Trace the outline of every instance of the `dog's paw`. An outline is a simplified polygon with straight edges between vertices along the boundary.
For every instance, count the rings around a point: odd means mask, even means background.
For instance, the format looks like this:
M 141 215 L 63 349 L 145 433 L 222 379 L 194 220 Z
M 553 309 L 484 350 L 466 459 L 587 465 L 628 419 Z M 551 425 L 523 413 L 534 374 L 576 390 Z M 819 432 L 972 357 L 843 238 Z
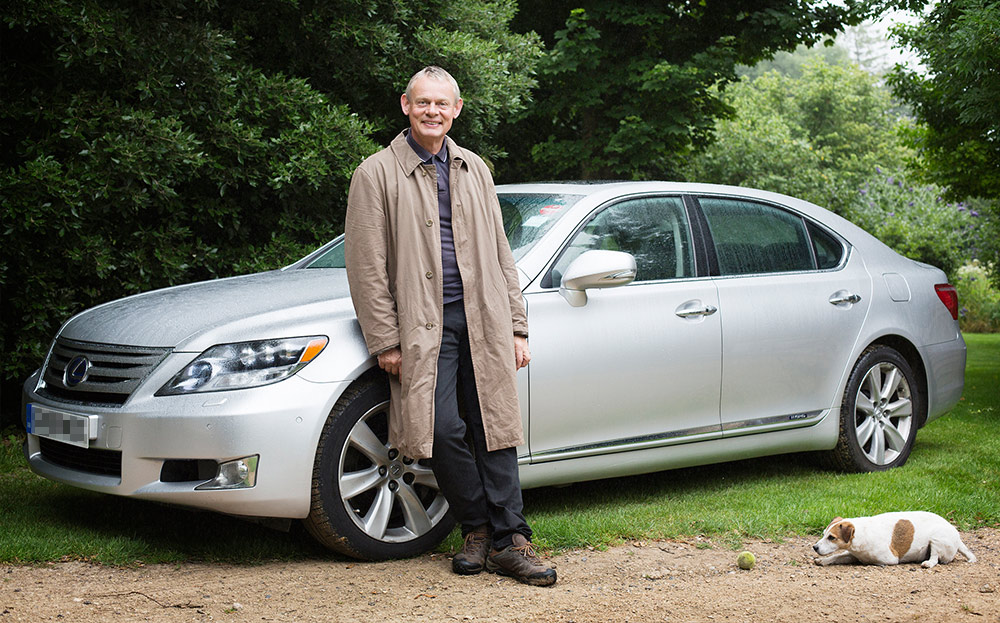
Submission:
M 828 566 L 830 563 L 828 559 L 824 558 L 814 558 L 814 563 L 818 566 Z
M 937 561 L 928 560 L 921 563 L 921 566 L 928 569 L 932 568 L 937 565 Z

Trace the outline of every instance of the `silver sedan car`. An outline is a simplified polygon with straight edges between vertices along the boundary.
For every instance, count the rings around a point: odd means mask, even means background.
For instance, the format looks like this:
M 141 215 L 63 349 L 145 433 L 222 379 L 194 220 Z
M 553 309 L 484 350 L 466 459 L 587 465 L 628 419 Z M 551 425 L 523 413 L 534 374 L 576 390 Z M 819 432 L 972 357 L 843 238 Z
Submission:
M 955 406 L 963 390 L 966 349 L 957 324 L 957 295 L 941 270 L 903 258 L 857 227 L 824 209 L 790 197 L 748 189 L 698 184 L 632 182 L 592 184 L 523 184 L 498 187 L 505 225 L 519 271 L 531 329 L 532 363 L 518 374 L 526 444 L 518 449 L 522 485 L 528 488 L 792 452 L 817 451 L 842 470 L 869 471 L 898 467 L 908 459 L 918 429 Z M 76 315 L 59 330 L 43 366 L 24 383 L 25 453 L 32 470 L 47 478 L 90 490 L 253 517 L 300 519 L 318 540 L 335 550 L 371 560 L 412 555 L 436 545 L 454 525 L 431 470 L 387 444 L 387 381 L 366 350 L 349 297 L 341 237 L 285 269 L 164 289 L 111 302 Z

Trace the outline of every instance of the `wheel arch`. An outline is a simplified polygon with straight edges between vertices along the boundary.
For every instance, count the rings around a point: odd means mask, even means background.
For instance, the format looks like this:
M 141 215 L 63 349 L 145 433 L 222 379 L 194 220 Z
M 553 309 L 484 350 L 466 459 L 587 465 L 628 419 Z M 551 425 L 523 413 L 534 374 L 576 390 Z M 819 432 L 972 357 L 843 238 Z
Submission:
M 430 466 L 395 454 L 387 439 L 389 384 L 388 375 L 375 365 L 363 371 L 341 391 L 325 420 L 315 451 L 313 463 L 309 514 L 302 521 L 305 528 L 319 543 L 334 551 L 359 559 L 380 560 L 413 556 L 429 549 L 445 538 L 455 524 L 447 513 L 447 505 L 437 486 L 426 479 Z M 361 420 L 367 422 L 360 437 L 354 437 L 354 431 Z M 354 492 L 345 497 L 340 486 L 349 481 Z M 377 420 L 375 428 L 368 428 L 370 414 Z M 376 450 L 373 442 L 384 446 L 385 456 Z M 369 526 L 367 517 L 382 517 L 380 526 L 378 519 Z M 423 508 L 423 523 L 416 508 L 414 503 Z
M 359 367 L 359 372 L 351 382 L 347 389 L 351 389 L 359 385 L 371 382 L 378 382 L 388 385 L 388 374 L 376 365 L 364 369 Z

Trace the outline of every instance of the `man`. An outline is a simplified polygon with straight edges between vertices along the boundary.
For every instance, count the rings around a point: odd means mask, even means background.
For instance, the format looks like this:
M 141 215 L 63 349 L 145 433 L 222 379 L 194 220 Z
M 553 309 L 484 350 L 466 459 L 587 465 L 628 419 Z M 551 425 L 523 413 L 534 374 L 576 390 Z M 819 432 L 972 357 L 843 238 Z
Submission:
M 390 443 L 413 459 L 430 458 L 434 473 L 465 538 L 463 549 L 453 558 L 453 571 L 467 576 L 486 569 L 535 585 L 553 585 L 557 573 L 541 563 L 531 547 L 531 530 L 523 517 L 516 448 L 523 440 L 515 371 L 530 362 L 525 309 L 491 174 L 481 158 L 459 146 L 446 135 L 464 105 L 454 78 L 440 67 L 426 67 L 412 76 L 400 104 L 411 125 L 390 146 L 364 161 L 352 176 L 346 223 L 346 263 L 352 298 L 368 348 L 390 379 Z M 459 412 L 459 393 L 464 403 L 464 413 Z

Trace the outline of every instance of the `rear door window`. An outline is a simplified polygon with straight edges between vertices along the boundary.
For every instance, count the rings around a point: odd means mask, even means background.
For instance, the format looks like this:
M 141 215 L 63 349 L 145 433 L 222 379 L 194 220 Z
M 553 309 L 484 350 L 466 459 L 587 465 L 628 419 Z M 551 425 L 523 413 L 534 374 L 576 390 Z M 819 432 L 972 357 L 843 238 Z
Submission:
M 733 198 L 703 197 L 698 200 L 708 224 L 713 241 L 721 275 L 756 274 L 815 270 L 817 265 L 812 238 L 802 217 L 768 204 Z M 818 229 L 817 236 L 824 245 L 823 263 L 828 266 L 836 252 L 833 247 L 840 244 Z M 838 254 L 833 266 L 840 262 Z

